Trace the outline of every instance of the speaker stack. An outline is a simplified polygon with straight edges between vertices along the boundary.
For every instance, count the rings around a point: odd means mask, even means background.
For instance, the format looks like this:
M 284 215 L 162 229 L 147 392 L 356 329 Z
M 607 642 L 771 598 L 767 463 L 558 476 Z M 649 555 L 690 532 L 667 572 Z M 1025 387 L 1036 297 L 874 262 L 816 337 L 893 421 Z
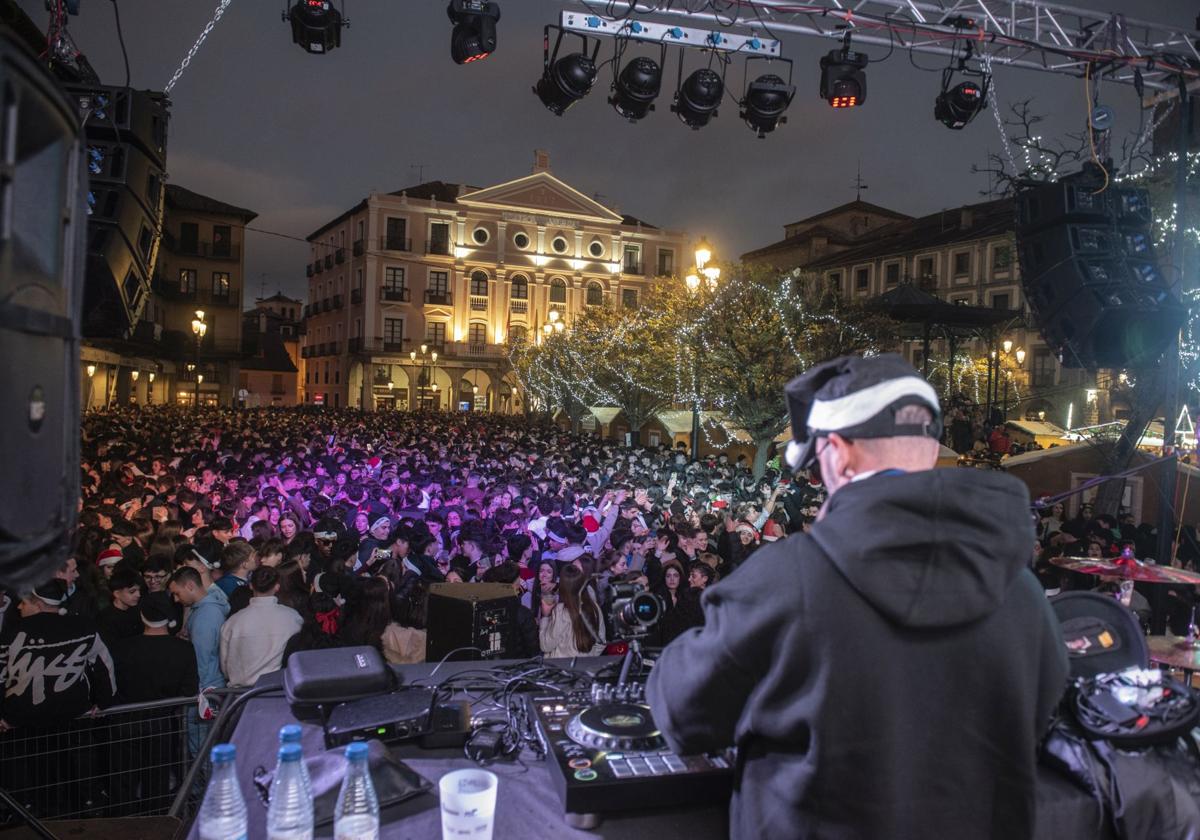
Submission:
M 83 331 L 89 337 L 127 338 L 132 335 L 150 292 L 162 231 L 165 190 L 165 174 L 168 113 L 165 95 L 119 87 L 90 85 L 69 87 L 87 134 L 87 162 L 90 177 L 87 275 Z
M 79 497 L 79 323 L 83 290 L 83 257 L 86 226 L 84 143 L 73 103 L 9 27 L 0 26 L 0 205 L 0 396 L 0 453 L 4 466 L 0 473 L 0 584 L 17 589 L 47 579 L 65 561 Z
M 1045 340 L 1060 354 L 1064 366 L 1090 369 L 1121 367 L 1154 362 L 1186 321 L 1186 310 L 1160 269 L 1154 250 L 1152 208 L 1146 191 L 1107 184 L 1098 168 L 1089 165 L 1082 172 L 1055 183 L 1026 188 L 1017 194 L 1016 236 L 1024 293 Z

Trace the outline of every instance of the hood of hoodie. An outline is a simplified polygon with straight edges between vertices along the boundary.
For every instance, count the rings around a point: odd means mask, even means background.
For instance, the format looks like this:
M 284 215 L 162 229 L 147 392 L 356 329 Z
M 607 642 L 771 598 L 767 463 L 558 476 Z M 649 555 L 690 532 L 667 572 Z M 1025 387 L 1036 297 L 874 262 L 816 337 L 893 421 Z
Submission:
M 223 590 L 222 590 L 214 584 L 209 587 L 204 598 L 194 606 L 193 610 L 210 609 L 215 609 L 220 611 L 222 617 L 227 617 L 230 611 L 230 607 L 228 599 Z
M 825 517 L 812 529 L 811 536 L 854 589 L 885 617 L 899 625 L 917 628 L 944 627 L 967 623 L 988 615 L 1002 604 L 1013 580 L 1030 562 L 1034 539 L 1028 490 L 1020 480 L 1002 473 L 960 469 L 938 469 L 912 473 L 874 476 L 842 487 L 831 498 Z

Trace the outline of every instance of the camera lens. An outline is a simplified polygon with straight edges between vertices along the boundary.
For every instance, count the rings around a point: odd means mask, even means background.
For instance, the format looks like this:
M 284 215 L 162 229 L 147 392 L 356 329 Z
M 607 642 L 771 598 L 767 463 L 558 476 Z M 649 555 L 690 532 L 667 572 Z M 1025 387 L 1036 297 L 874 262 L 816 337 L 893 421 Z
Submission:
M 631 601 L 632 612 L 637 622 L 647 626 L 652 624 L 658 620 L 661 609 L 658 598 L 651 594 L 643 592 L 636 595 Z

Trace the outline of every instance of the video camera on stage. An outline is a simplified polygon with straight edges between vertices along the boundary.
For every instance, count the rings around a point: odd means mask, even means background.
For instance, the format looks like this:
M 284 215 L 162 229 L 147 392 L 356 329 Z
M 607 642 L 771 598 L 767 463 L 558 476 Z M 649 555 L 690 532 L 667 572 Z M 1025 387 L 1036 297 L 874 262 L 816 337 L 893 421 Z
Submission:
M 612 584 L 611 618 L 615 638 L 625 640 L 638 639 L 647 635 L 652 627 L 659 621 L 665 610 L 665 604 L 659 596 L 650 592 L 639 582 L 621 582 Z

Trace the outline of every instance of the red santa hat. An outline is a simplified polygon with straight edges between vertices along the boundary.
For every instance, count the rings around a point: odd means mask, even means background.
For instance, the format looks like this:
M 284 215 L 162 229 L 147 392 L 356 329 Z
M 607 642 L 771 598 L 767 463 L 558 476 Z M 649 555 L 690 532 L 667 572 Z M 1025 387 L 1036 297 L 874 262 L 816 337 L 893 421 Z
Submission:
M 100 552 L 97 559 L 98 566 L 115 565 L 123 559 L 123 555 L 120 549 L 110 547 Z

